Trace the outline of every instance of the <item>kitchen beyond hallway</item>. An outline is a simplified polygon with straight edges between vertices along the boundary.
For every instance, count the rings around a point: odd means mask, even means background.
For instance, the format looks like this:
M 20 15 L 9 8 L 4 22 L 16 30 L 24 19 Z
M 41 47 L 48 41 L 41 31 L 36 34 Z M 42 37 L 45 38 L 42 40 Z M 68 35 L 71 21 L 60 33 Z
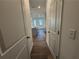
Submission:
M 46 34 L 44 29 L 40 29 L 36 30 L 36 36 L 33 35 L 33 44 L 34 42 L 31 54 L 31 58 L 34 59 L 53 59 L 53 57 L 50 52 L 45 40 L 46 38 Z

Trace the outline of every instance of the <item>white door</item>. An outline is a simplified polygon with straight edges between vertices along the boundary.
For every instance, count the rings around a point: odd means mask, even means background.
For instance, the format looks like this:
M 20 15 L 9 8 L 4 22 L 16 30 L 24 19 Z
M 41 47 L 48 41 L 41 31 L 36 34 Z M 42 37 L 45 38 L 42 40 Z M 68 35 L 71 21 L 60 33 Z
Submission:
M 58 56 L 59 54 L 59 47 L 60 37 L 61 23 L 61 19 L 62 5 L 62 1 L 58 1 L 58 0 L 50 3 L 52 4 L 49 6 L 51 6 L 50 11 L 50 20 L 49 24 L 50 22 L 49 29 L 49 33 L 50 31 L 49 36 L 49 45 L 53 51 L 55 56 Z
M 55 1 L 51 3 L 50 8 L 50 19 L 49 32 L 50 32 L 49 35 L 49 45 L 54 53 L 56 57 L 56 51 L 55 53 L 56 48 L 55 50 L 56 40 L 56 17 L 55 19 L 56 15 L 56 2 Z
M 47 32 L 47 40 L 46 38 L 47 42 L 48 46 L 49 46 L 50 50 L 54 56 L 55 59 L 56 57 L 56 40 L 57 36 L 56 31 L 56 1 L 52 0 L 50 4 L 50 5 L 47 6 L 47 15 L 46 24 L 47 30 L 46 28 Z M 48 2 L 48 4 L 49 4 L 49 3 Z
M 61 36 L 60 38 L 61 34 L 61 26 L 62 18 L 61 20 L 62 14 L 62 2 L 63 4 L 62 0 L 57 0 L 56 3 L 56 19 L 55 17 L 56 21 L 56 47 L 55 45 L 56 52 L 56 56 L 59 56 L 59 52 L 61 41 L 60 43 L 61 40 Z
M 32 24 L 32 19 L 30 13 L 30 11 L 29 0 L 22 0 L 23 10 L 24 19 L 25 27 L 26 31 L 25 29 L 27 38 L 27 43 L 26 44 L 28 45 L 28 49 L 29 55 L 30 55 L 32 48 L 33 44 L 32 37 L 32 26 L 31 22 Z

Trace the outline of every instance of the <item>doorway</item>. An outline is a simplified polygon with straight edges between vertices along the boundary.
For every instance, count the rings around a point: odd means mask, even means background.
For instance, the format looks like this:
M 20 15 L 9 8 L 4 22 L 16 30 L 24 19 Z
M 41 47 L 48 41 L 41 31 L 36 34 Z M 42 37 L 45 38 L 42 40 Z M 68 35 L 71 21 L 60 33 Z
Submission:
M 30 8 L 32 20 L 32 32 L 33 42 L 38 41 L 44 41 L 45 40 L 47 45 L 49 48 L 52 54 L 52 50 L 53 52 L 52 56 L 53 54 L 55 59 L 57 57 L 58 59 L 59 55 L 60 43 L 60 38 L 61 32 L 60 34 L 61 28 L 61 20 L 62 6 L 62 1 L 48 0 L 47 1 L 46 3 L 46 0 L 39 0 L 41 1 L 37 0 L 30 0 Z
M 45 38 L 45 31 L 46 33 L 45 24 L 45 18 L 43 17 L 38 17 L 36 18 L 32 18 L 32 35 L 34 39 L 35 37 L 42 38 L 43 35 Z M 45 40 L 46 39 L 42 39 L 40 40 Z M 41 39 L 37 39 L 39 40 Z
M 31 21 L 32 25 L 32 35 L 34 39 L 36 36 L 40 36 L 41 33 L 41 37 L 43 34 L 45 37 L 46 29 L 46 0 L 40 0 L 42 1 L 36 0 L 29 0 L 30 6 L 30 11 L 32 19 L 32 23 Z M 34 40 L 33 39 L 33 41 L 34 41 Z

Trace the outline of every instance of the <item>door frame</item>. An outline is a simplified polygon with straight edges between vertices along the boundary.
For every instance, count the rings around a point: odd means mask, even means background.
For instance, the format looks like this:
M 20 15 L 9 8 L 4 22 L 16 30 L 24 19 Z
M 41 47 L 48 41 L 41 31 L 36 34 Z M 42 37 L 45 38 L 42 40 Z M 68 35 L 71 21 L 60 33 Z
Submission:
M 61 0 L 61 18 L 60 23 L 61 21 L 60 25 L 59 34 L 59 47 L 58 58 L 56 59 L 60 59 L 61 45 L 62 41 L 61 39 L 62 29 L 63 18 L 63 14 L 64 4 L 64 0 Z

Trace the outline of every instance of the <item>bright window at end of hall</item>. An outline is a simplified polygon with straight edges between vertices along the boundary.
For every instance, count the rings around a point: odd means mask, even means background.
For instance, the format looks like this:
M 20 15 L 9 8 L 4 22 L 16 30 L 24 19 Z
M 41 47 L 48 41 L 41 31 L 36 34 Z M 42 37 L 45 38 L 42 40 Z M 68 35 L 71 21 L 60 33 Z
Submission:
M 43 21 L 41 20 L 39 20 L 39 24 L 42 25 L 43 25 Z
M 34 26 L 38 26 L 36 24 L 36 20 L 34 20 Z

